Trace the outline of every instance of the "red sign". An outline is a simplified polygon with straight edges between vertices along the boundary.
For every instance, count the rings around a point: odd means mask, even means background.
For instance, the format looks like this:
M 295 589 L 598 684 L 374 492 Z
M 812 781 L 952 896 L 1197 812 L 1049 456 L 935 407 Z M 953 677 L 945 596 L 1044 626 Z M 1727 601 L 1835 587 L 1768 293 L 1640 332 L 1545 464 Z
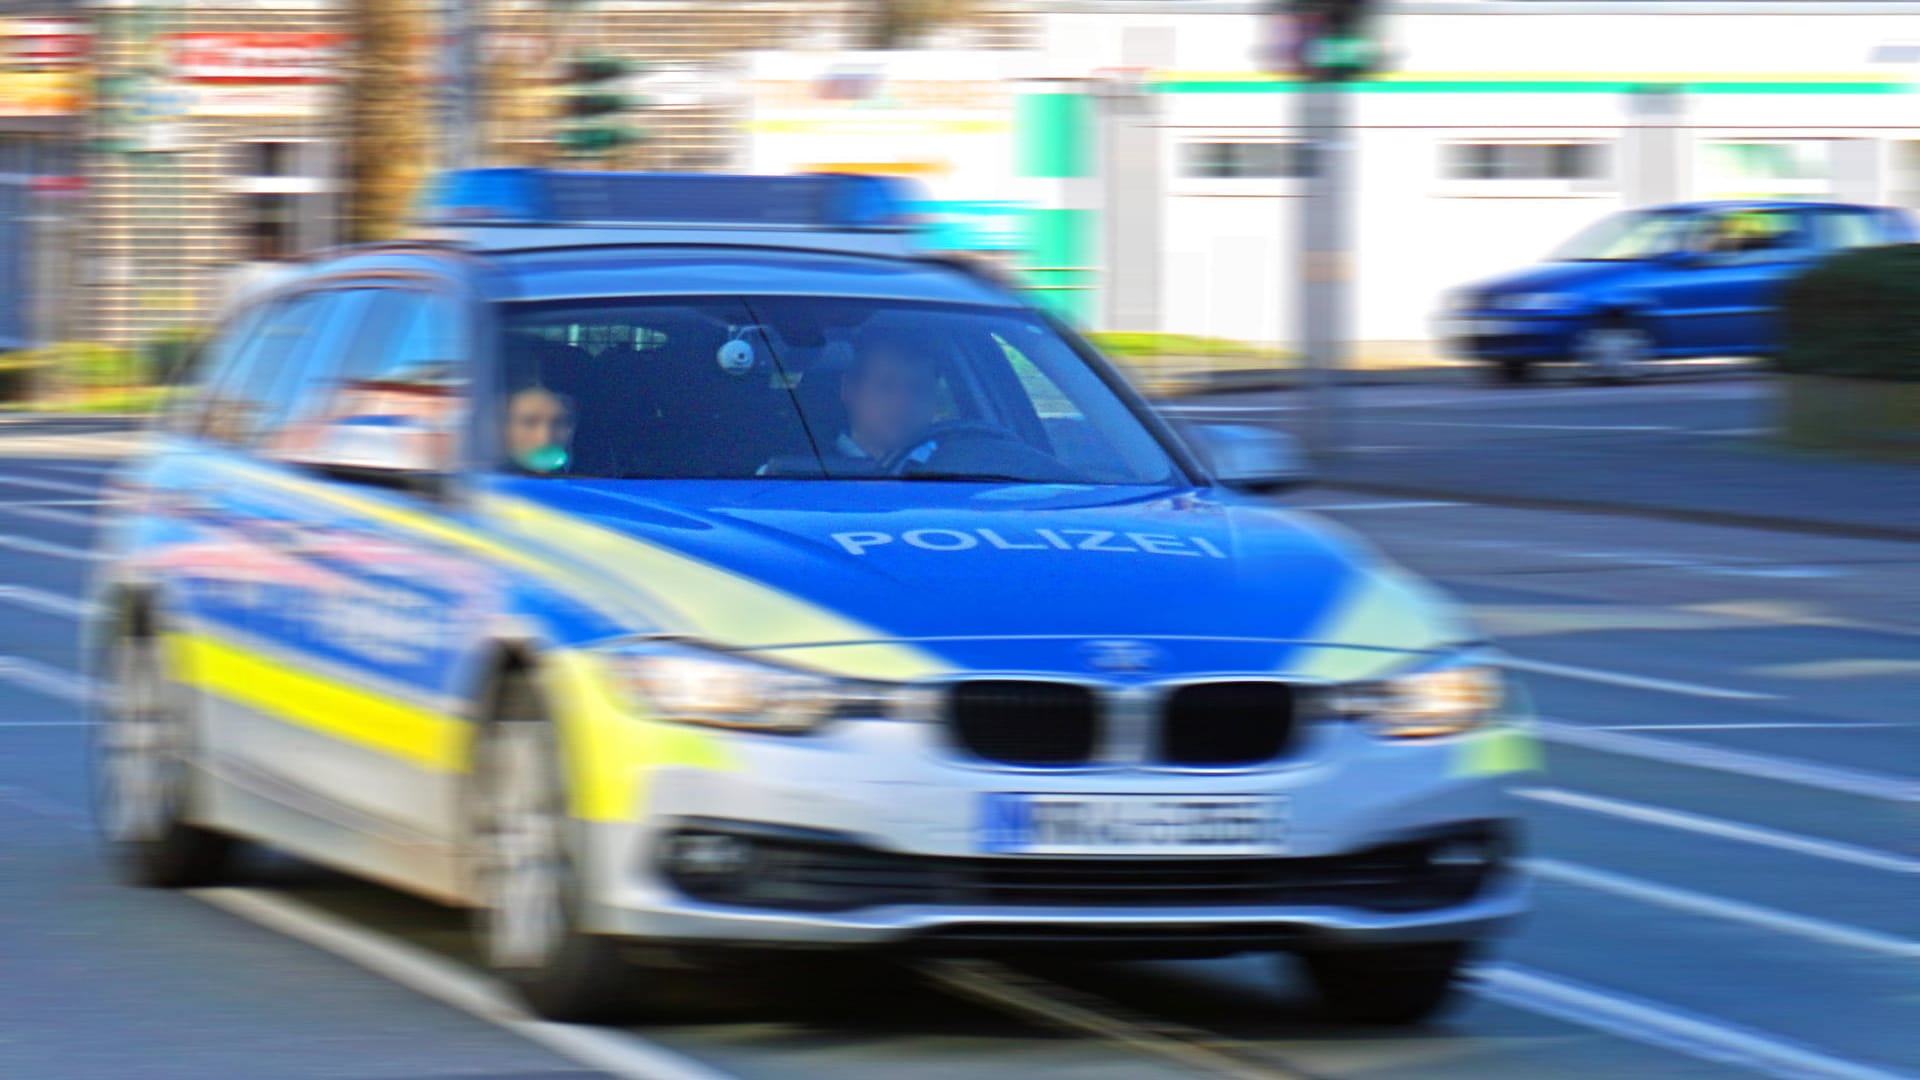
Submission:
M 84 64 L 90 50 L 91 39 L 87 28 L 76 20 L 44 19 L 0 19 L 0 67 L 15 69 L 71 69 Z
M 321 33 L 259 32 L 251 33 L 196 33 L 172 35 L 170 42 L 174 78 L 191 82 L 258 83 L 319 83 L 337 80 L 346 39 L 345 35 Z

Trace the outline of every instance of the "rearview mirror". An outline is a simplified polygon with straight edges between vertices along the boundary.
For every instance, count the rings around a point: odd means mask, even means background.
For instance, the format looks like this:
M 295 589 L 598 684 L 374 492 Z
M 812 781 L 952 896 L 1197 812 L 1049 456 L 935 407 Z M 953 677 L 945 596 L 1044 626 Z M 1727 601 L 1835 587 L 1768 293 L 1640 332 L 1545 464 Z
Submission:
M 1276 492 L 1308 484 L 1313 478 L 1309 467 L 1295 440 L 1286 434 L 1266 427 L 1238 424 L 1200 424 L 1187 429 L 1218 484 L 1235 490 L 1258 493 Z

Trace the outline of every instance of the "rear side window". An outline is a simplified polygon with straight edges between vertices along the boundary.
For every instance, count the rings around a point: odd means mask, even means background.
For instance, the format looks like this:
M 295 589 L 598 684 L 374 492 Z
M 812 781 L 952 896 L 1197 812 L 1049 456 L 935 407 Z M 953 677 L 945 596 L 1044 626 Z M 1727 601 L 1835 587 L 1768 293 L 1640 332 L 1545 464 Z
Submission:
M 359 318 L 337 335 L 329 334 L 325 358 L 310 366 L 296 406 L 272 448 L 276 456 L 292 461 L 406 471 L 450 472 L 457 464 L 456 435 L 469 390 L 465 365 L 461 360 L 459 308 L 451 299 L 422 288 L 361 289 Z M 405 460 L 366 460 L 367 447 L 386 453 L 403 446 Z M 370 437 L 377 428 L 383 431 L 377 440 Z
M 304 293 L 277 302 L 267 309 L 258 327 L 209 383 L 198 416 L 197 433 L 210 440 L 236 446 L 248 445 L 270 413 L 277 382 L 291 371 L 305 349 L 323 308 L 325 293 Z
M 1887 242 L 1882 230 L 1880 216 L 1875 212 L 1863 210 L 1834 210 L 1815 213 L 1815 241 L 1818 248 L 1825 252 L 1880 245 Z

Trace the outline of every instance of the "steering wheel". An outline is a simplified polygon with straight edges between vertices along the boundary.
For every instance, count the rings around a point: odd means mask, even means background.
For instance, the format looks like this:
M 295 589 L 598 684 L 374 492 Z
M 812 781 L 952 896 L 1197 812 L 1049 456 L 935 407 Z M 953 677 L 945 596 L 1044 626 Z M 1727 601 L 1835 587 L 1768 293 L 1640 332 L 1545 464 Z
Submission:
M 933 423 L 908 441 L 902 448 L 887 455 L 880 463 L 880 470 L 884 475 L 899 476 L 910 472 L 912 466 L 925 464 L 933 454 L 949 451 L 958 446 L 1013 442 L 1020 443 L 1019 437 L 999 426 L 986 421 L 971 419 L 950 419 Z

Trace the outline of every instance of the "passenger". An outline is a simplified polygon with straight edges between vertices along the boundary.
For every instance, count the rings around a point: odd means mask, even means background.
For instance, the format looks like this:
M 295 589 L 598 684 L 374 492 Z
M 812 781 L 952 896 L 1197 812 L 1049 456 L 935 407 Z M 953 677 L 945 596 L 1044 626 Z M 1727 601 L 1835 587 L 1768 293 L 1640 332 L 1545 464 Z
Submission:
M 543 386 L 532 385 L 515 392 L 508 400 L 505 419 L 504 443 L 509 461 L 531 473 L 547 474 L 562 471 L 569 462 L 573 427 L 573 412 L 566 399 Z
M 937 400 L 938 377 L 934 361 L 906 336 L 890 334 L 869 334 L 859 339 L 851 365 L 841 378 L 840 397 L 847 416 L 847 428 L 835 438 L 834 451 L 842 457 L 878 461 L 907 448 L 909 441 L 927 429 L 933 422 Z

